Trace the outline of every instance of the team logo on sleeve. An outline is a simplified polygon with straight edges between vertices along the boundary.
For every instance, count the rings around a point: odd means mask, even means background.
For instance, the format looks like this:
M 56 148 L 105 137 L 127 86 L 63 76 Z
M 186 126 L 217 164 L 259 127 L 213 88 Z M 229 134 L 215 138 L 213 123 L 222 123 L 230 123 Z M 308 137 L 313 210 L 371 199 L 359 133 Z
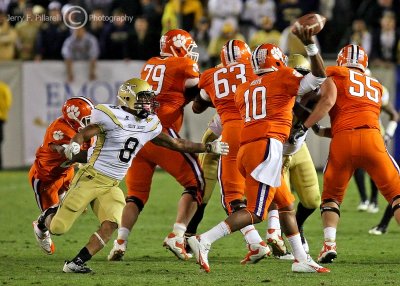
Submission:
M 64 133 L 62 131 L 58 130 L 59 131 L 54 131 L 53 134 L 53 138 L 56 140 L 62 140 L 64 137 Z

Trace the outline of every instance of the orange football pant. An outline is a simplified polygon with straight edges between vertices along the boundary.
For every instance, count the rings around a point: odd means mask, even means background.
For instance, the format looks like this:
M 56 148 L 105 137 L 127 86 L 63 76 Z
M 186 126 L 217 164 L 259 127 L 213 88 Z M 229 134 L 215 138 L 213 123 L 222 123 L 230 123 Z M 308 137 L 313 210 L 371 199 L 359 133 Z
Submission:
M 233 120 L 224 122 L 221 141 L 229 143 L 229 154 L 221 157 L 218 170 L 218 177 L 221 188 L 221 201 L 225 210 L 226 210 L 229 215 L 232 212 L 230 204 L 233 200 L 244 200 L 244 194 L 245 180 L 239 171 L 237 164 L 237 155 L 239 150 L 241 129 L 243 125 L 242 120 Z
M 274 188 L 255 180 L 251 175 L 251 172 L 262 162 L 268 157 L 269 148 L 268 147 L 269 139 L 251 142 L 241 146 L 238 153 L 238 167 L 240 172 L 245 178 L 245 195 L 247 199 L 247 209 L 257 215 L 260 219 L 264 220 L 268 212 L 268 208 L 273 200 L 276 203 L 279 209 L 286 207 L 293 203 L 295 199 L 293 195 L 289 190 L 281 174 L 281 186 Z
M 152 179 L 156 166 L 159 166 L 170 174 L 185 188 L 192 188 L 196 189 L 196 198 L 199 205 L 201 203 L 204 192 L 205 182 L 201 168 L 196 155 L 187 153 L 182 153 L 158 146 L 148 141 L 133 160 L 131 167 L 128 170 L 126 177 L 127 195 L 137 197 L 144 203 L 145 205 L 149 197 Z M 168 133 L 171 137 L 178 138 L 178 134 L 172 129 L 168 129 Z
M 30 182 L 33 189 L 36 201 L 39 208 L 42 212 L 50 207 L 59 203 L 59 195 L 68 190 L 70 184 L 74 176 L 74 168 L 69 168 L 64 174 L 59 177 L 48 180 L 41 180 L 37 178 L 40 177 L 40 171 L 33 165 L 30 170 L 28 176 Z
M 322 201 L 329 199 L 333 199 L 340 203 L 342 202 L 349 182 L 356 168 L 363 168 L 373 180 L 384 197 L 389 203 L 396 195 L 400 195 L 400 185 L 399 168 L 392 157 L 389 154 L 385 146 L 384 141 L 378 129 L 356 129 L 354 130 L 348 130 L 340 132 L 334 135 L 331 141 L 328 160 L 324 172 L 324 183 L 322 195 Z

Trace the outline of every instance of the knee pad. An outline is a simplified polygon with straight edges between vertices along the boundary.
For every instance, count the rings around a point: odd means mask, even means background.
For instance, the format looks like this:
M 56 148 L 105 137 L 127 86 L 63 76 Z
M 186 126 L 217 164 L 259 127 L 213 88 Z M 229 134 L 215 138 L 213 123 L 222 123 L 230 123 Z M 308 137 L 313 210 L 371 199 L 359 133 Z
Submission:
M 325 212 L 329 211 L 334 212 L 340 217 L 340 205 L 336 200 L 332 199 L 327 199 L 323 201 L 320 207 L 321 216 L 324 212 Z M 324 206 L 322 205 L 329 202 L 333 202 L 339 207 Z
M 134 196 L 128 196 L 125 201 L 127 202 L 125 203 L 129 203 L 130 202 L 136 204 L 137 208 L 138 207 L 140 213 L 144 207 L 144 204 L 142 200 Z
M 400 195 L 398 195 L 394 197 L 392 201 L 392 212 L 393 216 L 396 210 L 397 211 L 399 208 L 400 210 L 400 203 L 398 203 L 394 205 L 393 206 L 394 201 L 397 201 L 395 200 L 400 199 Z
M 245 204 L 247 203 L 246 200 L 243 200 L 238 199 L 234 200 L 229 203 L 232 214 L 233 213 L 242 209 L 246 208 L 247 205 Z

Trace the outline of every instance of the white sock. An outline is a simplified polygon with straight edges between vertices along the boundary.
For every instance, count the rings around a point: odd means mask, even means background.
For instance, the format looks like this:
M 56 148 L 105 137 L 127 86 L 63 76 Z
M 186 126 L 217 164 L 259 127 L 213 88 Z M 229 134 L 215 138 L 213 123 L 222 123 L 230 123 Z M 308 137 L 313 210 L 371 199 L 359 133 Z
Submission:
M 173 232 L 176 236 L 181 237 L 183 237 L 185 232 L 186 232 L 187 227 L 185 227 L 187 226 L 181 223 L 175 223 L 173 226 Z
M 328 242 L 335 242 L 336 238 L 336 228 L 332 227 L 328 227 L 324 228 L 324 240 Z
M 287 238 L 291 246 L 293 252 L 293 256 L 294 256 L 296 260 L 301 261 L 306 261 L 307 259 L 307 255 L 302 245 L 301 238 L 299 233 L 296 234 L 291 236 Z
M 217 240 L 221 238 L 230 234 L 232 232 L 231 231 L 229 227 L 225 222 L 226 221 L 223 221 L 221 222 L 208 231 L 202 234 L 201 234 L 200 238 L 211 244 Z
M 242 234 L 243 234 L 245 239 L 248 244 L 257 244 L 261 242 L 262 240 L 258 232 L 255 228 L 254 225 L 248 225 L 240 230 Z
M 122 240 L 127 241 L 130 233 L 130 230 L 128 228 L 124 227 L 120 227 L 118 230 L 118 233 L 117 240 Z
M 268 229 L 281 229 L 280 224 L 279 218 L 279 214 L 278 210 L 272 210 L 268 212 Z

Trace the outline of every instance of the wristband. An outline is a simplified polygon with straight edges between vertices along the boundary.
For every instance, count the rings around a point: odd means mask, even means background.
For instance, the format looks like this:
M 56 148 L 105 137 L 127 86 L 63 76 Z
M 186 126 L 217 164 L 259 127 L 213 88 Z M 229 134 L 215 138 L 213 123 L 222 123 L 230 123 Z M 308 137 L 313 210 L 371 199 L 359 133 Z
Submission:
M 308 44 L 310 45 L 305 46 L 305 50 L 306 50 L 308 56 L 313 56 L 317 55 L 319 51 L 317 46 L 314 42 L 313 44 Z
M 394 134 L 397 127 L 397 122 L 392 120 L 391 122 L 390 120 L 386 128 L 385 133 L 392 138 Z
M 211 153 L 212 151 L 212 147 L 210 143 L 206 143 L 205 145 L 206 149 L 205 147 L 205 153 Z

